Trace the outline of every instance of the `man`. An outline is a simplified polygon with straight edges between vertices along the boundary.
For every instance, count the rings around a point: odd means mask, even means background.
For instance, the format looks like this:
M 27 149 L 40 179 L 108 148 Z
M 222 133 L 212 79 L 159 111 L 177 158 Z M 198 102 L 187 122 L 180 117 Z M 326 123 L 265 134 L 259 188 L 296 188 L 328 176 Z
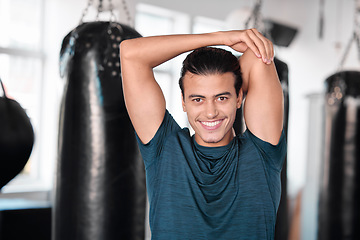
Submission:
M 140 148 L 145 163 L 150 209 L 150 225 L 153 239 L 273 239 L 277 210 L 280 198 L 280 173 L 286 150 L 286 145 L 283 132 L 283 99 L 281 86 L 272 60 L 274 55 L 272 43 L 255 29 L 202 34 L 161 36 L 133 39 L 122 42 L 120 52 L 124 95 L 129 115 L 137 134 Z M 179 82 L 182 90 L 182 101 L 183 109 L 187 114 L 189 122 L 195 132 L 194 136 L 190 136 L 188 128 L 181 129 L 167 111 L 162 91 L 154 79 L 153 68 L 183 53 L 194 50 L 184 61 L 181 77 Z M 244 92 L 247 96 L 244 105 L 244 116 L 247 128 L 244 134 L 234 137 L 233 123 L 235 119 L 236 111 L 241 105 Z M 224 44 L 244 54 L 238 60 L 227 51 L 206 47 Z

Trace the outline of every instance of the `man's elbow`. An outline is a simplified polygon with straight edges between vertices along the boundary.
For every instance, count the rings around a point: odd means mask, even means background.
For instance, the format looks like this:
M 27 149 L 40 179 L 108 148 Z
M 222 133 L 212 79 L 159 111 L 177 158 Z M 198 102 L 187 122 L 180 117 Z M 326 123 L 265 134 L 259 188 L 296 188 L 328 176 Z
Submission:
M 125 60 L 126 61 L 130 60 L 136 56 L 135 49 L 131 40 L 125 40 L 120 43 L 120 57 L 121 61 Z
M 128 58 L 128 42 L 129 41 L 125 40 L 121 42 L 120 45 L 120 57 L 121 59 L 125 59 Z

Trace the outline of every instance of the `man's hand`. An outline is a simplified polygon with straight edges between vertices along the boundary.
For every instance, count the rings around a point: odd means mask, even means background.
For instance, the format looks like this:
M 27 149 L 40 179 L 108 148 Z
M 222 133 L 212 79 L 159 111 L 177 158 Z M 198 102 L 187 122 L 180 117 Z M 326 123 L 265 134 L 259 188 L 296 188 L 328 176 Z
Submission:
M 270 64 L 274 57 L 274 50 L 272 42 L 266 38 L 259 32 L 255 29 L 248 29 L 246 30 L 242 30 L 227 32 L 228 33 L 224 41 L 225 45 L 230 47 L 236 51 L 243 53 L 249 48 L 252 50 L 257 57 L 262 59 L 264 63 Z

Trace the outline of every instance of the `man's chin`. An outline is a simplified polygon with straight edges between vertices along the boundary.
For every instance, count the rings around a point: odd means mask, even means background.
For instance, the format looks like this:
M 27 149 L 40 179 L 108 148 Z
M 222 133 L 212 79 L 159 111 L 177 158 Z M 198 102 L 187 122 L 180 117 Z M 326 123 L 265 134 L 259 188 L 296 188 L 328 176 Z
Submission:
M 211 136 L 213 137 L 207 137 L 201 138 L 201 141 L 205 144 L 210 146 L 213 145 L 217 145 L 223 141 L 224 137 L 215 137 Z
M 203 141 L 204 142 L 208 144 L 217 144 L 217 143 L 221 142 L 222 139 L 202 139 Z
M 232 139 L 233 135 L 232 133 L 231 135 L 232 137 L 229 137 L 231 136 L 226 134 L 224 135 L 217 134 L 216 136 L 215 134 L 211 136 L 207 135 L 199 136 L 202 142 L 205 144 L 216 146 L 220 146 L 227 145 Z

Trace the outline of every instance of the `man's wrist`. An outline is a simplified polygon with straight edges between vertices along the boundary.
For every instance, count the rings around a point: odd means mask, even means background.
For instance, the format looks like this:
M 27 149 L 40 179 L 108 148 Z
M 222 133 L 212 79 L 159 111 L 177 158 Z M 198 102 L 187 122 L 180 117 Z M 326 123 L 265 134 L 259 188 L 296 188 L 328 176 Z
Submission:
M 217 31 L 219 32 L 215 32 L 211 33 L 213 39 L 214 37 L 216 44 L 213 45 L 226 45 L 225 36 L 226 32 L 222 31 Z

